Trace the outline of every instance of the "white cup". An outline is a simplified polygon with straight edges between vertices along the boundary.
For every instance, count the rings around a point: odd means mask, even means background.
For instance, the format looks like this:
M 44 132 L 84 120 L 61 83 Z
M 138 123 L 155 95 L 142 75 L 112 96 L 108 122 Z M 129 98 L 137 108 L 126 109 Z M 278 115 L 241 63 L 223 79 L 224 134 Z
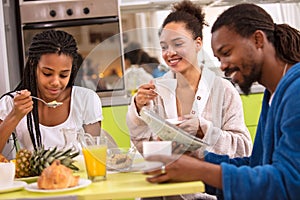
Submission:
M 1 173 L 0 182 L 0 187 L 5 187 L 13 185 L 15 174 L 15 164 L 11 162 L 9 163 L 0 163 L 0 175 Z
M 143 153 L 144 157 L 146 157 L 152 155 L 166 155 L 170 156 L 172 153 L 172 141 L 144 141 L 143 144 Z

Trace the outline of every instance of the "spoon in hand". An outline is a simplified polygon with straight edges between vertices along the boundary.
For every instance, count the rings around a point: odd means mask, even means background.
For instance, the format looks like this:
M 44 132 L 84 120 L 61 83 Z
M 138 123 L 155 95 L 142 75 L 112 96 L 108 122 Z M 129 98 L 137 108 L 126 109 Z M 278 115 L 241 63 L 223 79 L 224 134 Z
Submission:
M 156 90 L 152 90 L 152 91 L 162 98 L 163 100 L 162 95 L 159 94 Z
M 47 102 L 40 98 L 34 96 L 30 96 L 34 99 L 36 99 L 42 102 L 47 106 L 53 108 L 57 108 L 55 107 L 60 106 L 64 103 L 62 102 L 57 102 L 56 100 L 49 102 Z M 18 94 L 21 94 L 19 93 L 21 92 L 17 91 Z

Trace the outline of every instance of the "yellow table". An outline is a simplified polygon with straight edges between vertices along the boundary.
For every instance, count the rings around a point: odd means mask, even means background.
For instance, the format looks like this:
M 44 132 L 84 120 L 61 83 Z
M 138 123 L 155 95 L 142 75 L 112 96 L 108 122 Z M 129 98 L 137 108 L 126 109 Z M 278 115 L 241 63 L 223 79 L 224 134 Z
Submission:
M 135 173 L 116 173 L 108 174 L 106 181 L 99 182 L 95 182 L 85 188 L 80 189 L 73 191 L 58 193 L 49 193 L 51 194 L 29 192 L 23 189 L 23 190 L 12 192 L 0 194 L 0 199 L 15 199 L 28 198 L 32 199 L 37 198 L 41 199 L 42 198 L 60 197 L 66 200 L 69 199 L 85 199 L 89 200 L 98 199 L 115 199 L 143 197 L 166 196 L 171 195 L 184 194 L 204 192 L 204 184 L 200 181 L 180 183 L 172 183 L 156 184 L 152 184 L 146 181 L 146 176 L 141 173 Z M 85 175 L 80 173 L 81 177 L 85 177 Z

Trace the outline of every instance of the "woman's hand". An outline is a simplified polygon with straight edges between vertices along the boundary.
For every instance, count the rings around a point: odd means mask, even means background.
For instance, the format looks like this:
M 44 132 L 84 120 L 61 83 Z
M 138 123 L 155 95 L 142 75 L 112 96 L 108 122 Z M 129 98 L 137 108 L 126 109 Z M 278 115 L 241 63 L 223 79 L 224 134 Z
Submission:
M 136 95 L 134 100 L 138 111 L 139 112 L 143 106 L 149 105 L 149 102 L 155 98 L 158 95 L 154 92 L 155 86 L 151 81 L 149 84 L 144 84 L 139 87 Z
M 200 127 L 200 123 L 198 117 L 194 115 L 184 115 L 183 117 L 184 121 L 177 126 L 182 129 L 192 135 L 201 138 L 205 137 Z
M 14 106 L 12 112 L 17 118 L 21 119 L 30 112 L 32 111 L 33 107 L 33 102 L 31 96 L 30 97 L 31 93 L 27 90 L 23 90 L 18 92 L 17 93 L 14 98 Z

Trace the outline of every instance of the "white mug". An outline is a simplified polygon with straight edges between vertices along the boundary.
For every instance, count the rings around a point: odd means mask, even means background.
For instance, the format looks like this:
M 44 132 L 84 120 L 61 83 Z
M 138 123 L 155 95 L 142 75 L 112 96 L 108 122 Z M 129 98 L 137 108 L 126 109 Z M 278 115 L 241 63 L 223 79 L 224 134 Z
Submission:
M 15 174 L 15 164 L 11 162 L 7 163 L 0 163 L 0 175 L 1 173 L 0 182 L 0 188 L 3 187 L 5 187 L 13 185 Z
M 172 153 L 172 141 L 144 141 L 143 144 L 143 153 L 144 157 L 146 157 L 150 155 L 166 155 L 170 156 Z

